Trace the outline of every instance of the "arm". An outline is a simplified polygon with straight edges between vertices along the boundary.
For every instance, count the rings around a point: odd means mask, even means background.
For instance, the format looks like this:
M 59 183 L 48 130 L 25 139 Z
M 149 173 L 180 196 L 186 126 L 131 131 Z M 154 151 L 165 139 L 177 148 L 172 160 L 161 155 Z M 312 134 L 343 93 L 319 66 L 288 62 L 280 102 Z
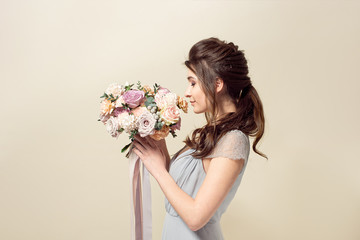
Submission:
M 198 192 L 195 199 L 194 199 L 186 193 L 180 188 L 169 174 L 168 171 L 160 171 L 155 177 L 166 197 L 175 210 L 188 226 L 191 230 L 196 231 L 204 226 L 211 218 L 221 204 L 230 190 L 242 168 L 244 164 L 244 159 L 236 160 L 222 157 L 212 158 L 207 174 Z
M 232 132 L 227 135 L 226 140 L 220 140 L 214 150 L 213 154 L 206 156 L 211 159 L 209 167 L 206 176 L 195 198 L 195 200 L 180 188 L 173 179 L 165 167 L 166 163 L 166 158 L 163 152 L 159 148 L 154 145 L 154 141 L 150 138 L 143 139 L 136 135 L 134 143 L 135 147 L 133 151 L 139 156 L 148 170 L 157 181 L 169 202 L 191 230 L 196 231 L 206 224 L 216 211 L 223 201 L 233 185 L 241 171 L 248 156 L 249 150 L 249 142 L 246 136 L 239 132 Z

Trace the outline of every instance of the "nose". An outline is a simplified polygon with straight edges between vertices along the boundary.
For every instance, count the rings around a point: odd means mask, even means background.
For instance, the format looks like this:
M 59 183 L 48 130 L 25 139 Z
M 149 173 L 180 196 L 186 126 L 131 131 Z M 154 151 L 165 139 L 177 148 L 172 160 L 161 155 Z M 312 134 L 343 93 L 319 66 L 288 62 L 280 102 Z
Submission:
M 184 96 L 190 98 L 191 97 L 190 88 L 191 87 L 187 87 L 187 88 L 184 95 L 186 95 Z
M 185 97 L 190 98 L 191 97 L 190 88 L 191 87 L 187 87 L 185 91 Z

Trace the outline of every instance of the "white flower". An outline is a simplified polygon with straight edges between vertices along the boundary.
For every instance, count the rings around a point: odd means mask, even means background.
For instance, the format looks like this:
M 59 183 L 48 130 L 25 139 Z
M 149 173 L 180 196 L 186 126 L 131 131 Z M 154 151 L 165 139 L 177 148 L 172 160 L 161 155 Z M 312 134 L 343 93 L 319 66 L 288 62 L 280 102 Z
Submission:
M 118 137 L 120 134 L 121 133 L 117 131 L 119 128 L 119 123 L 117 118 L 112 116 L 107 120 L 106 125 L 106 130 L 110 133 L 112 137 L 114 137 L 118 138 Z
M 121 96 L 123 94 L 125 90 L 123 86 L 117 83 L 113 83 L 109 85 L 105 92 L 108 95 L 112 94 L 116 99 L 117 96 Z
M 174 93 L 169 92 L 165 94 L 163 94 L 157 93 L 154 99 L 159 109 L 164 109 L 168 106 L 176 106 L 177 100 L 177 95 Z
M 122 96 L 121 96 L 116 100 L 115 104 L 115 108 L 119 107 L 123 107 L 122 103 L 123 104 L 125 104 L 125 102 Z
M 164 96 L 167 107 L 168 106 L 175 106 L 177 102 L 177 95 L 174 93 L 168 93 Z
M 145 111 L 143 114 L 138 117 L 138 131 L 141 137 L 145 137 L 153 134 L 155 129 L 154 129 L 156 121 L 156 120 L 153 115 L 149 111 Z
M 132 114 L 128 114 L 123 117 L 122 118 L 120 124 L 123 129 L 124 127 L 124 131 L 129 134 L 131 134 L 131 131 L 137 129 L 138 125 L 137 118 Z

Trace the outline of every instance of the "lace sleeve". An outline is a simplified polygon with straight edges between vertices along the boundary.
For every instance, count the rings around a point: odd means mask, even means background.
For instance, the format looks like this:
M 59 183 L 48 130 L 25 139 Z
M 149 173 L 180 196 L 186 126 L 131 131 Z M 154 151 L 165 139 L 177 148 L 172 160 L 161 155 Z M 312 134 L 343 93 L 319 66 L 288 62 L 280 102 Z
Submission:
M 248 136 L 241 131 L 239 130 L 232 130 L 228 132 L 223 136 L 220 139 L 216 144 L 215 147 L 211 153 L 206 158 L 224 157 L 236 160 L 243 159 L 247 161 L 249 154 L 250 149 L 250 145 Z

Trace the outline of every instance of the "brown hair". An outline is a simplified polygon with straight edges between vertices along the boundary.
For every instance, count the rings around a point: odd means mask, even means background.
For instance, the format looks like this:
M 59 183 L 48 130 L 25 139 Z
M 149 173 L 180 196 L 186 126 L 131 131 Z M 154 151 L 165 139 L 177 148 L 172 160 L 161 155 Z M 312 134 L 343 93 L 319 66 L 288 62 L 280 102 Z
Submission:
M 243 51 L 239 50 L 232 42 L 228 43 L 213 37 L 197 42 L 190 50 L 188 60 L 184 62 L 188 68 L 196 74 L 199 80 L 201 89 L 206 95 L 210 104 L 211 112 L 205 112 L 205 116 L 207 121 L 206 125 L 193 131 L 191 139 L 188 135 L 184 143 L 191 148 L 195 148 L 195 152 L 191 154 L 193 157 L 202 158 L 210 154 L 215 145 L 221 137 L 231 130 L 237 129 L 250 136 L 255 138 L 252 148 L 256 153 L 266 158 L 268 157 L 256 149 L 256 146 L 264 134 L 265 122 L 262 102 L 256 90 L 253 86 L 248 75 L 248 66 Z M 228 113 L 216 120 L 218 109 L 215 87 L 217 78 L 222 78 L 227 93 L 233 101 L 236 107 L 236 112 L 232 112 Z

